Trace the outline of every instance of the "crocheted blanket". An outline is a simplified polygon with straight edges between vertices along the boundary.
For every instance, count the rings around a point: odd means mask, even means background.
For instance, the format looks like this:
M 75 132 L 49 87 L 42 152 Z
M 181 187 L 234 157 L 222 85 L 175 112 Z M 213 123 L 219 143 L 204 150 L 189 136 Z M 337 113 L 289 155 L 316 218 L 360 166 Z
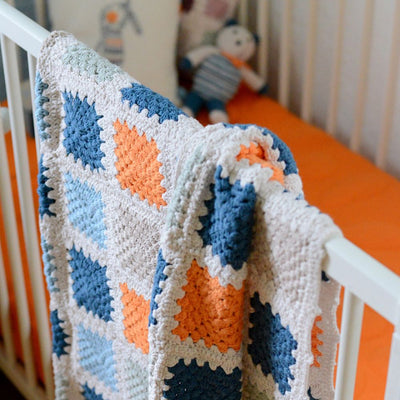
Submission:
M 66 33 L 54 32 L 45 42 L 39 59 L 36 86 L 36 114 L 41 143 L 39 182 L 41 230 L 44 268 L 50 295 L 50 314 L 53 336 L 53 359 L 57 399 L 253 399 L 332 399 L 333 367 L 338 336 L 335 321 L 338 287 L 321 269 L 325 242 L 340 233 L 331 220 L 303 200 L 301 185 L 295 162 L 287 146 L 269 130 L 250 125 L 215 125 L 204 128 L 167 100 L 147 88 Z

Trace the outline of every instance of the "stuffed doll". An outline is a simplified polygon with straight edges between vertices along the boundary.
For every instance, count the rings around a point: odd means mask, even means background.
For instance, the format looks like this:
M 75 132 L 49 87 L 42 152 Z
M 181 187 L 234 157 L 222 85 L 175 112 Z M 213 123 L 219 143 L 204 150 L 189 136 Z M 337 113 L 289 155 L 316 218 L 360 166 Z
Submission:
M 192 88 L 183 99 L 183 111 L 191 116 L 195 116 L 204 103 L 207 107 L 211 123 L 225 122 L 229 121 L 225 105 L 235 94 L 242 80 L 252 89 L 260 93 L 266 93 L 267 87 L 266 82 L 250 68 L 246 62 L 255 53 L 257 37 L 236 23 L 230 22 L 218 32 L 215 46 L 204 45 L 191 51 L 181 60 L 180 67 L 185 70 L 195 69 Z

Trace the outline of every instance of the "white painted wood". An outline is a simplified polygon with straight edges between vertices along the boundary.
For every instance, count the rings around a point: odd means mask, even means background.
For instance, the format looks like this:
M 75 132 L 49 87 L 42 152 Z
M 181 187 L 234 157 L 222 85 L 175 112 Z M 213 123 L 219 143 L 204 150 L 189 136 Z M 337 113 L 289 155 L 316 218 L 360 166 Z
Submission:
M 35 3 L 35 9 L 36 19 L 37 23 L 43 27 L 45 26 L 46 20 L 46 9 L 45 0 L 35 0 L 34 5 Z
M 394 325 L 397 317 L 395 304 L 400 301 L 400 277 L 346 239 L 344 238 L 337 238 L 329 241 L 326 245 L 328 256 L 325 267 L 327 274 L 344 286 L 386 319 Z
M 7 243 L 7 247 L 10 260 L 12 267 L 12 275 L 18 313 L 18 321 L 23 353 L 24 362 L 28 379 L 29 385 L 34 386 L 36 381 L 35 368 L 33 361 L 31 342 L 31 326 L 29 316 L 28 308 L 21 257 L 21 252 L 18 235 L 16 227 L 16 220 L 11 188 L 7 156 L 0 158 L 0 180 L 1 188 L 0 192 Z M 18 75 L 18 71 L 15 48 L 8 38 L 1 35 L 1 40 L 4 72 L 8 96 L 8 104 L 10 112 L 10 116 L 11 128 L 16 130 L 20 129 L 24 130 L 23 122 L 22 105 Z M 21 105 L 21 110 L 15 109 L 15 98 Z M 4 135 L 0 137 L 1 146 L 5 148 Z M 17 85 L 11 85 L 12 80 L 17 80 Z
M 314 76 L 315 55 L 317 32 L 317 22 L 318 0 L 309 0 L 309 13 L 307 33 L 306 43 L 305 60 L 302 94 L 301 109 L 301 118 L 308 122 L 311 122 L 312 108 L 313 80 Z
M 41 293 L 38 297 L 36 307 L 41 308 L 39 313 L 35 308 L 37 323 L 41 325 L 38 331 L 42 364 L 45 380 L 46 393 L 49 400 L 54 399 L 54 387 L 52 363 L 52 352 L 51 335 L 49 330 L 47 305 L 45 295 L 45 289 L 42 279 L 38 280 L 31 279 L 34 294 Z M 33 121 L 34 125 L 36 152 L 36 161 L 39 162 L 40 156 L 40 141 L 35 114 L 35 88 L 36 66 L 36 59 L 32 55 L 28 53 L 28 63 L 30 83 L 32 104 Z M 40 261 L 34 264 L 33 268 L 35 268 L 33 274 L 36 276 L 41 277 L 42 273 L 42 265 Z
M 5 271 L 4 262 L 3 256 L 0 242 L 0 319 L 2 330 L 6 356 L 8 361 L 11 365 L 15 364 L 16 360 L 11 325 L 10 306 L 10 302 Z M 0 151 L 0 158 L 2 155 Z
M 361 331 L 364 306 L 363 302 L 346 288 L 344 296 L 339 351 L 338 364 L 335 391 L 335 400 L 349 399 L 353 399 L 354 390 L 357 367 Z
M 279 92 L 278 97 L 279 103 L 285 107 L 288 107 L 289 103 L 289 97 L 290 61 L 291 32 L 292 16 L 292 9 L 293 7 L 292 0 L 282 0 L 283 7 L 281 29 L 280 45 L 279 76 Z
M 1 126 L 2 131 L 2 135 L 3 134 L 7 133 L 10 129 L 9 111 L 7 107 L 0 107 L 0 116 L 2 127 Z
M 238 15 L 239 23 L 244 26 L 248 26 L 248 18 L 249 12 L 248 14 L 249 6 L 249 0 L 239 0 L 238 11 Z
M 257 64 L 258 70 L 259 75 L 267 81 L 268 75 L 268 62 L 269 58 L 268 49 L 268 41 L 269 43 L 268 35 L 269 13 L 269 0 L 261 0 L 257 2 L 256 16 L 257 18 L 257 32 L 260 38 L 260 42 L 257 51 L 258 60 Z
M 396 4 L 393 19 L 393 28 L 391 40 L 391 46 L 389 68 L 386 80 L 385 98 L 384 103 L 382 124 L 381 127 L 379 143 L 375 157 L 375 162 L 377 166 L 383 169 L 385 169 L 387 152 L 393 123 L 394 110 L 396 98 L 396 92 L 398 76 L 400 53 L 400 0 L 396 0 Z
M 361 46 L 360 65 L 358 79 L 358 84 L 356 100 L 354 111 L 354 123 L 350 140 L 350 148 L 354 151 L 358 152 L 360 147 L 365 110 L 366 99 L 368 86 L 368 73 L 369 69 L 372 37 L 373 25 L 373 18 L 374 0 L 366 0 L 365 3 L 363 29 Z
M 27 382 L 24 369 L 18 364 L 13 365 L 9 363 L 7 359 L 4 355 L 2 351 L 0 351 L 0 368 L 8 378 L 15 386 L 24 397 L 25 399 L 30 400 L 48 400 L 48 399 L 43 389 L 38 384 L 34 387 L 27 384 Z M 12 400 L 10 399 L 3 399 L 6 400 Z
M 7 358 L 10 364 L 14 364 L 16 360 L 11 325 L 10 306 L 10 302 L 5 271 L 3 255 L 1 248 L 1 242 L 0 245 L 0 319 L 3 335 L 3 339 Z M 0 151 L 0 158 L 2 155 Z
M 5 0 L 7 3 L 13 7 L 15 7 L 15 1 L 13 0 Z
M 400 399 L 400 303 L 398 303 L 398 313 L 399 319 L 392 337 L 392 340 L 390 356 L 389 366 L 386 385 L 385 396 L 385 400 L 396 400 Z
M 37 234 L 37 215 L 34 210 L 30 176 L 30 172 L 26 141 L 26 133 L 24 123 L 20 84 L 18 75 L 16 45 L 8 38 L 3 35 L 1 39 L 7 96 L 10 113 L 10 119 L 15 163 L 24 236 L 29 268 L 30 282 L 32 289 L 42 362 L 46 389 L 49 395 L 54 392 L 51 362 L 51 339 L 48 321 L 49 321 L 42 274 L 42 267 Z
M 345 0 L 337 0 L 338 12 L 338 16 L 336 34 L 334 39 L 335 47 L 333 58 L 333 63 L 330 81 L 328 115 L 327 113 L 326 130 L 327 132 L 334 136 L 336 135 L 337 118 L 339 97 L 340 81 L 342 61 L 343 44 L 344 26 Z
M 38 57 L 40 49 L 45 38 L 49 35 L 48 31 L 20 12 L 4 1 L 0 0 L 0 33 L 4 34 L 19 46 L 26 50 L 34 56 Z
M 0 245 L 0 311 L 1 323 L 5 348 L 5 353 L 8 361 L 12 366 L 16 360 L 11 325 L 10 314 L 10 302 L 8 290 L 3 256 L 1 242 Z M 0 160 L 7 160 L 6 147 L 4 141 L 4 136 L 5 132 L 2 115 L 0 113 Z M 8 170 L 4 172 L 8 174 Z M 8 111 L 7 113 L 7 119 L 8 117 Z M 0 163 L 0 169 L 2 166 Z
M 29 75 L 30 86 L 32 105 L 33 122 L 34 128 L 35 138 L 36 152 L 37 162 L 39 162 L 40 156 L 40 139 L 37 127 L 37 122 L 35 116 L 35 112 L 36 108 L 35 103 L 35 89 L 36 67 L 36 59 L 29 52 L 27 55 Z

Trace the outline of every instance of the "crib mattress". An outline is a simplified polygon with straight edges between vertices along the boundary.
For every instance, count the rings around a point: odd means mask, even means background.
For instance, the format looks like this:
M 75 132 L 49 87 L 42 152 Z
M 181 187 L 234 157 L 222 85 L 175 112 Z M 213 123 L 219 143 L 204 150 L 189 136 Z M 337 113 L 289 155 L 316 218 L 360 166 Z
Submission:
M 303 180 L 305 196 L 308 202 L 331 216 L 347 238 L 398 274 L 400 274 L 400 197 L 400 182 L 377 168 L 360 156 L 352 152 L 321 130 L 311 126 L 298 118 L 269 98 L 258 96 L 242 87 L 239 95 L 227 106 L 232 123 L 252 123 L 266 127 L 274 132 L 289 145 L 297 162 Z M 354 398 L 364 400 L 383 398 L 390 347 L 390 340 L 393 329 L 392 325 L 367 307 L 365 311 L 355 395 Z M 32 183 L 35 188 L 37 168 L 34 161 L 35 147 L 33 139 L 28 138 L 28 148 L 31 158 Z M 33 322 L 34 353 L 37 360 L 39 355 L 36 330 Z M 15 305 L 12 297 L 12 306 L 13 326 L 17 331 Z M 204 113 L 199 116 L 200 122 L 207 123 L 207 118 Z M 0 229 L 1 242 L 4 248 L 4 231 Z M 12 149 L 10 138 L 6 135 L 8 149 Z M 11 288 L 10 272 L 8 268 L 8 282 Z M 31 310 L 32 298 L 28 289 Z M 26 259 L 24 257 L 25 271 L 27 272 Z M 12 168 L 12 176 L 15 181 L 15 173 Z M 23 230 L 19 226 L 20 236 Z M 21 354 L 20 345 L 17 353 Z

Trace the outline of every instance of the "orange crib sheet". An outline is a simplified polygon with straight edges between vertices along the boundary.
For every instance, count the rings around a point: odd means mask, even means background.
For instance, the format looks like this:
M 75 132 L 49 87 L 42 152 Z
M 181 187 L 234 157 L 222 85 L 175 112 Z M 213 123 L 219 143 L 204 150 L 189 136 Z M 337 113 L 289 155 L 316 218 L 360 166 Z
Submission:
M 378 169 L 362 157 L 353 153 L 321 130 L 307 124 L 270 99 L 256 95 L 246 89 L 242 89 L 240 94 L 227 106 L 232 123 L 252 123 L 269 128 L 287 143 L 291 149 L 297 162 L 303 180 L 305 196 L 308 201 L 330 215 L 341 228 L 346 237 L 400 275 L 400 188 L 400 182 Z M 356 384 L 355 399 L 366 400 L 383 398 L 390 347 L 390 341 L 393 326 L 367 307 L 364 314 L 364 321 L 359 360 L 359 367 Z M 32 186 L 36 188 L 37 165 L 35 159 L 35 145 L 33 139 L 27 137 L 28 149 L 30 155 Z M 39 356 L 36 326 L 33 320 L 33 329 L 34 355 L 41 379 L 42 375 L 39 365 Z M 17 330 L 15 300 L 11 298 L 13 326 Z M 27 288 L 31 312 L 33 311 L 32 298 L 29 288 Z M 11 152 L 11 140 L 9 133 L 6 137 L 8 148 Z M 1 242 L 4 251 L 4 231 L 0 229 Z M 199 118 L 203 123 L 208 122 L 204 112 Z M 22 358 L 20 346 L 17 339 L 17 354 Z M 13 186 L 16 186 L 14 169 L 12 169 Z M 27 274 L 26 257 L 23 257 L 24 269 Z M 37 207 L 36 189 L 34 189 L 34 199 Z M 9 290 L 12 281 L 8 278 Z M 23 229 L 19 225 L 20 237 Z
M 367 160 L 352 152 L 323 131 L 306 123 L 269 98 L 259 96 L 242 87 L 239 95 L 227 106 L 231 123 L 251 123 L 266 127 L 278 135 L 292 150 L 303 181 L 305 197 L 307 201 L 332 217 L 348 239 L 398 274 L 400 273 L 400 182 L 391 176 L 380 170 Z M 361 400 L 383 399 L 393 326 L 367 306 L 364 313 L 364 318 L 354 399 Z M 199 120 L 207 122 L 206 117 L 203 113 Z

